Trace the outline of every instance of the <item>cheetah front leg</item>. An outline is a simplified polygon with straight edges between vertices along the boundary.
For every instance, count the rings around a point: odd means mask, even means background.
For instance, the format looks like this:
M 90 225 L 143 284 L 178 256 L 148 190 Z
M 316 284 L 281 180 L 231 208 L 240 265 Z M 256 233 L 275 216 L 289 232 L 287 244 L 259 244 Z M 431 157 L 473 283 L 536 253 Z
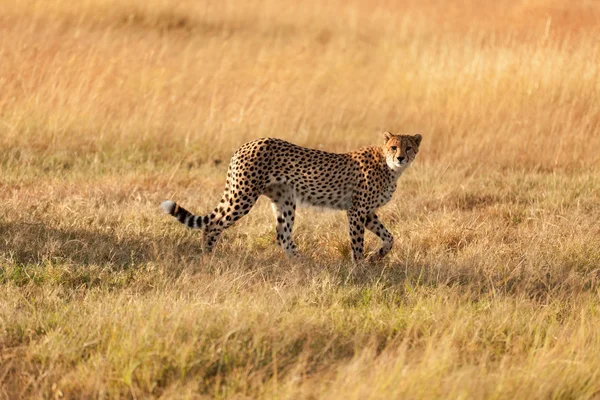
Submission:
M 352 258 L 355 263 L 364 260 L 364 238 L 365 224 L 367 213 L 357 208 L 351 208 L 347 211 L 347 215 L 349 224 L 349 229 L 352 251 Z
M 369 261 L 377 261 L 385 256 L 392 248 L 394 239 L 392 235 L 385 227 L 381 222 L 376 214 L 374 212 L 367 215 L 365 227 L 370 231 L 377 235 L 382 241 L 382 245 L 380 249 L 369 257 Z

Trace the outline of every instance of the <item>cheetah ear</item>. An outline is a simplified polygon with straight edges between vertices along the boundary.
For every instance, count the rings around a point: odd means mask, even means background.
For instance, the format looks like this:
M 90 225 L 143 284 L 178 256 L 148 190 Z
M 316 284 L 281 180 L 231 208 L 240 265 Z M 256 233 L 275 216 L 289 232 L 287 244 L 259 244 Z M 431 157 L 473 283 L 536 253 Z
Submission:
M 384 144 L 388 144 L 386 143 L 393 137 L 395 136 L 392 133 L 388 132 L 384 132 L 383 134 L 385 142 Z
M 414 139 L 417 145 L 417 146 L 421 146 L 420 145 L 422 139 L 422 136 L 419 134 L 417 134 L 413 136 Z

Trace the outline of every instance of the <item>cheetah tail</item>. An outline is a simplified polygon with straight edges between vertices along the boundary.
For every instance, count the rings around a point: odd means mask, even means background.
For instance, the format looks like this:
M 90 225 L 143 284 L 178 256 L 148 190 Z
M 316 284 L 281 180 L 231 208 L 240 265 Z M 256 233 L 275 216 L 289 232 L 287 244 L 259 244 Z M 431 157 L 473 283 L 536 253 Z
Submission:
M 191 213 L 187 210 L 181 207 L 174 202 L 168 200 L 161 203 L 161 208 L 168 214 L 174 216 L 177 220 L 185 225 L 190 228 L 197 229 L 202 229 L 205 225 L 208 218 L 203 216 L 195 215 Z

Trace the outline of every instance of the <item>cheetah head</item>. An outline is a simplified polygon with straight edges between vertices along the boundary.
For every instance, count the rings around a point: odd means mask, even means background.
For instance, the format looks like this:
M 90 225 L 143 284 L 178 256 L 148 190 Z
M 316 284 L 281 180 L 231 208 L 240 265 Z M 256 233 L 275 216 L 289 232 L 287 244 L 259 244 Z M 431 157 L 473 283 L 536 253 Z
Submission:
M 395 135 L 389 132 L 384 132 L 384 138 L 385 142 L 383 148 L 386 159 L 386 163 L 391 170 L 396 172 L 400 172 L 410 166 L 417 154 L 422 138 L 421 134 L 411 135 Z

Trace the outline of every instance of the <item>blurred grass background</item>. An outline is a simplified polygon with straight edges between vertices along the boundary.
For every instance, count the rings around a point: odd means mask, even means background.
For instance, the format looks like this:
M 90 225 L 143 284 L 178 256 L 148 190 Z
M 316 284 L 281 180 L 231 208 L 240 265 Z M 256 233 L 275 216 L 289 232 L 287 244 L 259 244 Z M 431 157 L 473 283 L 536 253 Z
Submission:
M 1 397 L 332 398 L 596 398 L 600 392 L 599 278 L 600 264 L 599 94 L 600 4 L 594 1 L 516 0 L 502 1 L 246 1 L 86 0 L 78 1 L 0 0 L 0 377 Z M 424 135 L 417 163 L 402 177 L 395 199 L 380 212 L 397 242 L 383 265 L 351 266 L 345 218 L 341 213 L 300 210 L 294 235 L 305 260 L 287 261 L 274 243 L 274 220 L 266 200 L 224 235 L 223 243 L 212 256 L 201 255 L 199 232 L 190 232 L 157 211 L 161 201 L 171 197 L 197 213 L 211 209 L 221 195 L 229 156 L 245 141 L 273 135 L 306 146 L 340 152 L 378 143 L 383 130 Z M 374 251 L 378 241 L 368 236 L 367 248 Z

